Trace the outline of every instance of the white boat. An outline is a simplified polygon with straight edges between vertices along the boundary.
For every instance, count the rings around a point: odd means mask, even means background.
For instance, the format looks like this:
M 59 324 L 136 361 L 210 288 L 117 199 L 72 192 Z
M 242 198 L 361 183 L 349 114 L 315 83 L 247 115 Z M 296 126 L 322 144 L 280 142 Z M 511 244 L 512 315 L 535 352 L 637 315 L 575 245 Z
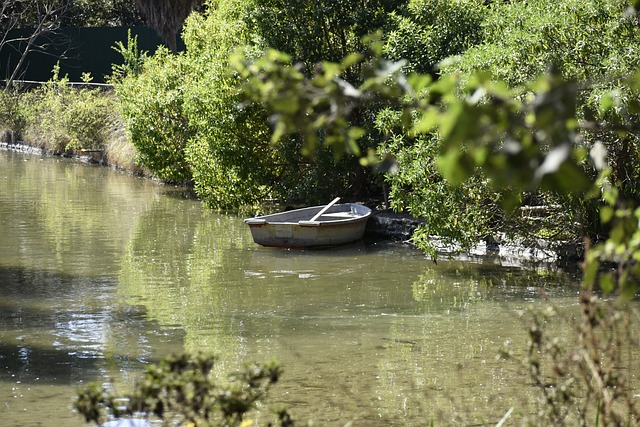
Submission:
M 352 242 L 362 238 L 364 233 L 367 221 L 371 214 L 371 209 L 363 205 L 354 203 L 335 204 L 340 198 L 336 198 L 326 206 L 318 206 L 299 209 L 245 219 L 244 222 L 249 225 L 255 243 L 265 246 L 288 247 L 306 247 L 336 245 Z

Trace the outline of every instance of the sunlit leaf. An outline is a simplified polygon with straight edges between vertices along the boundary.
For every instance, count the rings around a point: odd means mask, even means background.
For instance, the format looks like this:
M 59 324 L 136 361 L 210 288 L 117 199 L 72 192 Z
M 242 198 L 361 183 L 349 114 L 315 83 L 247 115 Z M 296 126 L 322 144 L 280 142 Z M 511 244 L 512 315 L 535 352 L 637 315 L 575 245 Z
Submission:
M 432 79 L 430 75 L 422 75 L 414 73 L 408 76 L 408 82 L 415 92 L 420 92 L 431 84 Z
M 595 283 L 597 277 L 600 264 L 592 255 L 592 253 L 589 253 L 588 256 L 584 271 L 583 282 L 585 285 L 590 286 Z
M 287 132 L 287 126 L 284 122 L 280 121 L 276 121 L 275 126 L 272 133 L 271 141 L 274 143 L 280 140 Z
M 599 286 L 602 291 L 605 295 L 608 295 L 612 293 L 615 289 L 615 281 L 611 274 L 607 273 L 608 274 L 602 274 L 599 279 Z
M 608 93 L 601 97 L 600 100 L 599 104 L 599 108 L 601 112 L 605 112 L 611 109 L 615 104 L 614 98 L 611 93 Z
M 361 54 L 352 53 L 348 55 L 341 62 L 343 69 L 346 69 L 362 61 L 363 57 Z
M 271 101 L 271 105 L 274 110 L 275 111 L 280 113 L 289 114 L 297 113 L 299 106 L 297 97 L 289 96 L 291 97 L 279 97 L 275 98 Z
M 437 165 L 444 177 L 454 185 L 459 185 L 469 178 L 469 177 L 474 170 L 467 157 L 463 155 L 460 151 L 454 150 L 450 150 L 437 159 Z
M 607 223 L 612 219 L 614 215 L 614 209 L 608 206 L 603 206 L 600 210 L 600 217 L 602 222 L 606 224 Z
M 422 113 L 420 118 L 416 124 L 412 129 L 414 133 L 418 134 L 422 134 L 427 133 L 433 130 L 438 126 L 440 119 L 440 112 L 435 108 L 431 108 Z

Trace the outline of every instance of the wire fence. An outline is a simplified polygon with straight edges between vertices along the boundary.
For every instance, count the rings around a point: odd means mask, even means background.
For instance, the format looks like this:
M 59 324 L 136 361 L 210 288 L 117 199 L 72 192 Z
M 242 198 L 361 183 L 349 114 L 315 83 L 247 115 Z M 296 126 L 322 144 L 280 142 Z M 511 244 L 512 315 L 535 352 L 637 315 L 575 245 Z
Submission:
M 113 85 L 108 83 L 81 82 L 66 82 L 66 85 L 73 87 L 81 88 L 86 87 L 90 87 L 97 88 L 108 91 L 113 89 Z M 47 83 L 47 81 L 25 80 L 13 80 L 12 84 L 17 86 L 21 88 L 29 88 L 43 85 Z M 2 83 L 0 86 L 1 88 L 5 88 L 7 83 L 7 79 L 2 79 L 4 80 L 0 80 Z

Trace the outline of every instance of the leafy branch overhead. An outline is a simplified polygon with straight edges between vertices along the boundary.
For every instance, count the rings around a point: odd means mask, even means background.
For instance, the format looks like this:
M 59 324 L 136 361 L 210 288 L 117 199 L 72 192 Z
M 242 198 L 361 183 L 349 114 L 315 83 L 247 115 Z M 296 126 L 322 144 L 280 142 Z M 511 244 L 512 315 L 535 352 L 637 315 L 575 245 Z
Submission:
M 575 101 L 577 85 L 550 75 L 529 85 L 512 89 L 480 72 L 464 83 L 454 73 L 434 81 L 427 75 L 404 75 L 401 71 L 403 64 L 380 59 L 370 61 L 365 80 L 356 88 L 341 77 L 353 65 L 364 60 L 362 55 L 350 55 L 340 64 L 323 62 L 308 78 L 299 64 L 293 65 L 289 56 L 275 51 L 270 52 L 252 63 L 239 56 L 233 57 L 232 64 L 248 82 L 244 89 L 248 100 L 262 103 L 270 111 L 273 129 L 272 142 L 277 141 L 285 135 L 300 133 L 304 136 L 304 154 L 311 155 L 321 142 L 331 147 L 338 157 L 346 152 L 364 156 L 358 146 L 358 139 L 364 136 L 364 129 L 350 124 L 349 113 L 370 103 L 377 103 L 400 111 L 404 127 L 411 135 L 436 134 L 443 142 L 438 163 L 443 174 L 451 183 L 458 184 L 472 176 L 480 168 L 496 189 L 533 190 L 540 187 L 563 191 L 585 191 L 590 185 L 582 166 L 586 156 L 585 147 L 581 146 Z M 365 165 L 373 161 L 370 156 L 361 160 Z
M 509 212 L 519 205 L 524 194 L 542 191 L 570 195 L 583 200 L 605 200 L 609 206 L 602 209 L 601 223 L 613 231 L 607 241 L 596 246 L 588 257 L 587 287 L 600 282 L 605 293 L 619 290 L 629 298 L 637 289 L 631 277 L 637 277 L 637 224 L 633 201 L 625 200 L 625 195 L 612 192 L 621 182 L 610 182 L 622 174 L 611 164 L 607 146 L 594 135 L 617 135 L 623 142 L 638 135 L 640 71 L 625 79 L 616 79 L 617 89 L 606 91 L 606 82 L 580 82 L 563 77 L 560 71 L 552 67 L 549 72 L 525 83 L 512 86 L 483 71 L 466 74 L 452 72 L 434 80 L 428 75 L 403 74 L 403 62 L 392 63 L 377 56 L 367 60 L 364 55 L 349 55 L 340 63 L 323 62 L 310 73 L 292 62 L 289 56 L 271 50 L 253 63 L 238 55 L 231 62 L 246 83 L 243 89 L 247 100 L 265 106 L 271 115 L 274 143 L 286 135 L 299 134 L 304 137 L 304 153 L 311 156 L 321 143 L 331 148 L 337 157 L 349 152 L 361 157 L 361 164 L 371 164 L 379 160 L 384 151 L 361 153 L 357 141 L 365 135 L 365 129 L 351 124 L 349 113 L 375 104 L 380 109 L 399 113 L 403 135 L 416 141 L 422 136 L 438 139 L 440 147 L 435 161 L 443 178 L 451 185 L 459 186 L 478 176 L 502 195 L 503 204 Z M 350 84 L 343 76 L 355 65 L 367 70 L 359 87 Z M 620 269 L 615 275 L 598 276 L 600 263 L 611 261 Z
M 325 136 L 324 143 L 333 147 L 339 156 L 347 152 L 359 155 L 360 151 L 356 141 L 365 133 L 360 127 L 350 126 L 348 118 L 353 109 L 365 101 L 365 94 L 339 76 L 351 66 L 360 61 L 362 56 L 355 54 L 347 57 L 339 64 L 324 62 L 317 65 L 312 78 L 307 78 L 302 63 L 290 67 L 291 59 L 289 55 L 270 49 L 261 59 L 250 63 L 242 56 L 236 55 L 231 58 L 231 62 L 243 78 L 248 79 L 249 83 L 246 87 L 246 94 L 250 100 L 263 104 L 272 112 L 271 121 L 273 127 L 272 142 L 278 142 L 283 136 L 293 134 L 299 131 L 304 135 L 303 154 L 310 155 L 315 152 L 320 140 L 319 132 L 324 130 Z

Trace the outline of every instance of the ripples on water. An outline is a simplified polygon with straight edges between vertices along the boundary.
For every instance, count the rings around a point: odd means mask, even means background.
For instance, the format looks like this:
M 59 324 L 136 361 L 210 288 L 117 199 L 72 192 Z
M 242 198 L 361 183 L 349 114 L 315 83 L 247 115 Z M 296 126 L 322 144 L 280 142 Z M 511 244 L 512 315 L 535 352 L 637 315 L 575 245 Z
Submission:
M 425 425 L 430 418 L 446 420 L 469 409 L 468 419 L 497 421 L 508 408 L 528 398 L 520 392 L 523 378 L 516 368 L 494 361 L 498 349 L 505 341 L 521 343 L 525 337 L 517 313 L 546 292 L 559 305 L 574 307 L 576 288 L 570 278 L 544 270 L 503 268 L 486 259 L 475 263 L 433 262 L 407 247 L 370 242 L 329 249 L 299 251 L 263 248 L 254 245 L 240 217 L 211 214 L 196 201 L 181 197 L 178 190 L 101 168 L 55 158 L 0 152 L 0 335 L 0 414 L 12 425 L 81 426 L 80 418 L 69 410 L 75 388 L 89 381 L 114 381 L 118 387 L 130 386 L 143 367 L 171 352 L 203 350 L 220 354 L 219 373 L 231 372 L 245 362 L 279 359 L 286 372 L 271 398 L 284 402 L 302 419 L 312 418 L 325 425 L 341 425 L 354 418 L 356 425 Z

